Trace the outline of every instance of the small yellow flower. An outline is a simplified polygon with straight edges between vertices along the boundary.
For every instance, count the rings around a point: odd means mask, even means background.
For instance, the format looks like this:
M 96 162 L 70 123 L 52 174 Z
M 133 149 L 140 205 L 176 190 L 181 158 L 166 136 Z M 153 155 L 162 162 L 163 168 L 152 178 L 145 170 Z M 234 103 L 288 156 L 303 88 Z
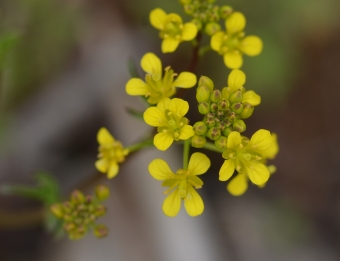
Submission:
M 226 32 L 220 31 L 213 35 L 210 42 L 212 49 L 219 53 L 221 55 L 223 55 L 225 65 L 231 69 L 237 69 L 241 67 L 243 63 L 242 53 L 243 53 L 249 56 L 255 56 L 261 53 L 263 45 L 262 41 L 259 37 L 255 36 L 249 36 L 245 37 L 244 29 L 246 24 L 246 20 L 243 14 L 239 12 L 235 12 L 227 18 L 225 22 Z
M 183 116 L 188 112 L 189 108 L 188 102 L 181 99 L 175 98 L 170 100 L 169 98 L 163 98 L 157 105 L 157 107 L 150 107 L 145 111 L 143 116 L 146 123 L 151 126 L 158 127 L 158 131 L 159 133 L 155 135 L 154 140 L 154 144 L 158 149 L 163 151 L 169 148 L 173 142 L 173 141 L 184 140 L 188 139 L 194 135 L 193 127 L 189 125 L 188 126 L 189 120 Z
M 174 52 L 177 48 L 180 42 L 185 41 L 189 41 L 193 40 L 196 36 L 197 32 L 197 26 L 193 23 L 187 23 L 183 24 L 182 19 L 180 16 L 174 13 L 166 14 L 161 8 L 156 8 L 150 12 L 150 22 L 153 27 L 160 30 L 160 37 L 163 39 L 161 48 L 163 53 L 167 53 Z
M 97 138 L 99 145 L 99 153 L 98 155 L 99 159 L 95 162 L 95 166 L 97 170 L 103 173 L 107 173 L 108 178 L 110 179 L 114 177 L 118 174 L 119 168 L 118 163 L 122 163 L 125 159 L 125 156 L 127 156 L 129 151 L 123 148 L 122 144 L 118 141 L 116 141 L 106 128 L 102 128 L 98 131 Z
M 165 198 L 163 205 L 163 211 L 167 216 L 172 217 L 177 215 L 181 206 L 181 200 L 183 200 L 185 208 L 189 216 L 196 216 L 202 214 L 204 210 L 204 204 L 202 199 L 195 189 L 201 188 L 204 182 L 199 178 L 197 176 L 205 173 L 210 167 L 210 160 L 206 155 L 196 152 L 198 153 L 193 153 L 189 161 L 188 170 L 180 169 L 175 173 L 173 173 L 166 162 L 161 159 L 155 159 L 150 163 L 148 168 L 151 176 L 157 180 L 163 181 L 162 186 L 170 188 L 163 193 L 167 194 L 171 192 L 172 193 Z
M 224 99 L 228 100 L 230 94 L 237 90 L 241 90 L 243 94 L 242 103 L 248 103 L 252 105 L 252 106 L 256 106 L 260 104 L 261 102 L 261 97 L 253 91 L 245 91 L 245 88 L 242 86 L 245 84 L 246 80 L 246 76 L 243 71 L 237 69 L 233 69 L 235 70 L 232 70 L 228 77 L 228 87 L 224 87 L 222 90 L 222 94 Z
M 251 181 L 251 182 L 257 185 L 263 185 L 269 178 L 270 174 L 268 169 L 263 162 L 263 158 L 262 153 L 271 146 L 273 140 L 269 131 L 261 129 L 254 133 L 249 142 L 248 138 L 242 138 L 239 132 L 233 132 L 229 134 L 227 144 L 227 149 L 223 152 L 222 156 L 226 159 L 221 168 L 219 174 L 219 179 L 222 181 L 227 181 L 233 174 L 236 169 L 241 174 L 236 181 L 242 182 L 247 176 Z
M 162 77 L 162 65 L 161 61 L 155 54 L 151 53 L 146 53 L 141 60 L 141 66 L 143 70 L 147 73 L 145 77 L 145 82 L 139 78 L 133 78 L 128 81 L 126 85 L 126 92 L 130 95 L 134 96 L 141 95 L 148 97 L 148 102 L 151 104 L 156 104 L 163 98 L 168 98 L 174 95 L 176 91 L 175 87 L 184 88 L 190 88 L 194 86 L 197 82 L 197 78 L 195 74 L 188 72 L 184 72 L 180 73 L 176 79 L 174 79 L 177 75 L 169 66 L 164 69 L 165 71 L 164 77 Z

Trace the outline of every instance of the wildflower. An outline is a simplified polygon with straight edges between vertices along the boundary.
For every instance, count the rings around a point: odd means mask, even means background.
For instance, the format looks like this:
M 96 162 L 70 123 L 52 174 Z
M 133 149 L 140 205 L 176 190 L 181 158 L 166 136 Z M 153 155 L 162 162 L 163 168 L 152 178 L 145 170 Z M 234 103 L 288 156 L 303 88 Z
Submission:
M 147 73 L 145 77 L 145 82 L 139 78 L 133 78 L 128 81 L 126 85 L 126 92 L 130 95 L 134 96 L 138 95 L 142 95 L 148 98 L 148 102 L 151 104 L 156 104 L 163 98 L 168 98 L 174 95 L 176 91 L 175 87 L 184 88 L 191 88 L 196 84 L 197 80 L 196 76 L 192 73 L 188 72 L 184 72 L 180 73 L 176 79 L 174 79 L 177 75 L 169 66 L 164 69 L 165 71 L 164 77 L 162 77 L 162 65 L 161 61 L 155 54 L 151 53 L 146 53 L 141 60 L 141 66 L 143 70 Z
M 255 36 L 249 36 L 245 37 L 243 30 L 246 24 L 246 20 L 243 14 L 239 12 L 234 12 L 227 18 L 225 22 L 226 32 L 220 31 L 213 35 L 211 39 L 211 48 L 223 56 L 225 65 L 231 69 L 237 69 L 241 67 L 243 63 L 242 53 L 243 53 L 249 56 L 255 56 L 261 53 L 263 45 L 262 41 L 259 37 Z
M 153 27 L 160 30 L 160 37 L 163 39 L 161 48 L 163 53 L 167 53 L 174 52 L 177 48 L 180 42 L 185 41 L 189 41 L 193 40 L 196 36 L 197 32 L 197 26 L 193 23 L 187 23 L 183 24 L 182 19 L 180 16 L 174 13 L 166 14 L 161 8 L 156 8 L 150 12 L 150 22 Z
M 188 139 L 194 135 L 193 127 L 189 125 L 188 126 L 189 120 L 183 116 L 188 112 L 189 108 L 188 102 L 181 99 L 175 98 L 170 100 L 169 98 L 163 98 L 157 105 L 157 107 L 150 107 L 145 111 L 143 116 L 146 123 L 151 126 L 157 127 L 158 133 L 154 138 L 154 144 L 158 149 L 163 151 L 169 148 L 173 141 L 184 140 Z
M 118 163 L 122 163 L 125 159 L 125 156 L 127 156 L 129 151 L 123 148 L 122 144 L 118 141 L 116 141 L 106 128 L 102 128 L 98 131 L 97 138 L 99 145 L 99 153 L 98 155 L 99 159 L 95 162 L 95 166 L 97 170 L 103 173 L 107 173 L 108 178 L 110 179 L 114 177 L 118 174 L 119 168 Z
M 166 162 L 161 159 L 155 159 L 150 163 L 148 168 L 151 175 L 155 179 L 163 181 L 162 186 L 170 188 L 163 193 L 167 194 L 170 193 L 163 202 L 163 211 L 167 216 L 172 217 L 177 215 L 181 206 L 181 200 L 183 200 L 185 208 L 189 216 L 196 216 L 202 214 L 204 209 L 204 204 L 202 199 L 195 189 L 201 188 L 204 182 L 197 176 L 205 173 L 210 168 L 210 160 L 206 155 L 196 152 L 198 153 L 193 153 L 189 161 L 188 168 L 187 170 L 183 169 L 179 169 L 176 173 L 173 173 Z
M 260 129 L 251 137 L 250 141 L 246 138 L 242 138 L 239 132 L 233 132 L 229 134 L 227 144 L 227 149 L 223 152 L 222 156 L 226 159 L 221 168 L 219 174 L 219 178 L 222 182 L 228 180 L 233 174 L 236 169 L 242 175 L 236 177 L 236 181 L 242 183 L 246 177 L 250 179 L 253 184 L 260 185 L 264 184 L 269 178 L 270 174 L 268 169 L 264 163 L 262 153 L 266 151 L 271 145 L 273 140 L 269 131 Z

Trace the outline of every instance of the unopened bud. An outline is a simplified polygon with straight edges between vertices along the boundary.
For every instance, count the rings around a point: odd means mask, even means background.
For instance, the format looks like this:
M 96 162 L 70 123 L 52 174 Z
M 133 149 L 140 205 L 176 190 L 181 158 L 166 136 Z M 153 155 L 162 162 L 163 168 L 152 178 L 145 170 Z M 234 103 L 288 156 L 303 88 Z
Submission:
M 185 4 L 183 8 L 184 8 L 184 12 L 189 15 L 191 15 L 195 12 L 195 8 L 191 5 L 189 4 Z
M 203 148 L 206 142 L 206 138 L 202 136 L 196 135 L 194 135 L 191 140 L 191 145 L 196 148 Z
M 230 112 L 227 117 L 228 121 L 230 122 L 234 122 L 236 120 L 237 116 L 235 112 Z
M 222 100 L 218 102 L 218 109 L 221 110 L 226 110 L 228 107 L 229 106 L 228 101 L 224 100 Z
M 201 76 L 198 83 L 198 86 L 207 86 L 211 92 L 212 92 L 214 88 L 214 84 L 212 80 L 209 77 L 205 76 Z
M 204 115 L 210 112 L 210 107 L 208 103 L 206 102 L 201 102 L 200 104 L 199 102 L 198 109 L 199 113 L 204 114 Z
M 238 90 L 234 91 L 234 92 L 230 94 L 229 99 L 230 103 L 234 104 L 233 103 L 241 102 L 243 98 L 243 95 L 241 90 Z
M 75 204 L 79 204 L 85 202 L 85 198 L 84 194 L 80 191 L 78 190 L 76 190 L 72 192 L 71 197 L 71 202 Z
M 225 5 L 221 7 L 220 10 L 220 15 L 222 19 L 225 19 L 233 12 L 233 8 L 231 6 Z
M 213 91 L 210 96 L 210 100 L 213 102 L 217 103 L 222 100 L 222 94 L 220 90 L 216 89 L 214 90 Z
M 50 207 L 51 212 L 57 217 L 60 218 L 63 216 L 64 212 L 63 213 L 63 208 L 62 204 L 58 203 L 54 204 Z
M 243 103 L 243 110 L 241 114 L 238 116 L 243 119 L 249 118 L 253 113 L 254 109 L 254 108 L 251 104 L 247 103 Z
M 200 121 L 198 122 L 196 122 L 193 127 L 193 129 L 195 133 L 195 134 L 200 135 L 205 135 L 205 134 L 207 131 L 207 127 L 204 122 Z
M 195 18 L 190 22 L 193 23 L 196 25 L 198 31 L 200 31 L 202 28 L 202 21 L 201 23 L 200 19 Z
M 216 112 L 218 108 L 218 107 L 216 103 L 212 103 L 210 106 L 210 111 L 212 112 Z
M 207 117 L 205 120 L 205 124 L 206 124 L 208 128 L 214 127 L 216 122 L 215 123 L 215 119 L 213 118 Z
M 221 31 L 221 27 L 220 24 L 219 24 L 215 22 L 211 22 L 209 23 L 205 26 L 204 31 L 210 36 L 211 36 L 220 31 Z M 214 18 L 213 20 L 215 20 Z
M 230 133 L 234 131 L 231 127 L 227 127 L 229 128 L 225 128 L 223 132 L 223 136 L 228 137 Z
M 94 235 L 98 238 L 102 238 L 107 236 L 109 231 L 107 227 L 104 225 L 96 225 L 94 231 Z
M 241 119 L 237 120 L 233 123 L 233 129 L 241 133 L 242 131 L 243 133 L 246 129 L 246 125 L 243 120 L 239 120 Z
M 235 103 L 234 102 L 231 106 L 231 109 L 237 114 L 238 114 L 242 113 L 243 109 L 243 104 L 239 102 Z
M 219 128 L 215 127 L 213 127 L 209 129 L 207 133 L 207 137 L 208 137 L 212 140 L 216 140 L 221 136 L 221 132 L 220 132 Z
M 222 136 L 221 136 L 216 140 L 215 141 L 215 145 L 218 149 L 223 150 L 227 148 L 227 143 L 228 139 L 226 137 Z
M 99 201 L 103 201 L 107 199 L 110 195 L 110 191 L 108 187 L 103 185 L 98 185 L 97 187 L 96 185 L 95 192 L 96 196 Z
M 193 1 L 191 0 L 180 0 L 180 2 L 182 5 L 189 4 Z
M 196 98 L 198 102 L 205 102 L 209 101 L 210 95 L 210 91 L 208 87 L 203 85 L 201 86 L 199 86 L 196 91 Z
M 94 215 L 97 217 L 100 217 L 105 215 L 107 211 L 106 207 L 103 205 L 98 205 L 94 211 Z

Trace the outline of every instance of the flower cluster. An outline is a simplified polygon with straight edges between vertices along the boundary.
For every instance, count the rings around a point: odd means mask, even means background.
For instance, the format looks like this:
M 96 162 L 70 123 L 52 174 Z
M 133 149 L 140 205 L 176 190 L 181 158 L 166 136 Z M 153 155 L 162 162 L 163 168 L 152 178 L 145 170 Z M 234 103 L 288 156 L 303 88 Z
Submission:
M 86 196 L 78 190 L 74 191 L 71 195 L 71 199 L 62 203 L 56 203 L 51 206 L 51 212 L 58 218 L 63 220 L 63 226 L 64 230 L 68 235 L 70 239 L 75 240 L 82 238 L 90 229 L 93 229 L 93 232 L 96 237 L 101 238 L 107 236 L 108 232 L 108 228 L 104 225 L 100 224 L 96 224 L 96 220 L 106 214 L 106 207 L 100 203 L 105 200 L 109 197 L 110 192 L 108 187 L 100 185 L 95 188 L 95 198 L 90 194 Z

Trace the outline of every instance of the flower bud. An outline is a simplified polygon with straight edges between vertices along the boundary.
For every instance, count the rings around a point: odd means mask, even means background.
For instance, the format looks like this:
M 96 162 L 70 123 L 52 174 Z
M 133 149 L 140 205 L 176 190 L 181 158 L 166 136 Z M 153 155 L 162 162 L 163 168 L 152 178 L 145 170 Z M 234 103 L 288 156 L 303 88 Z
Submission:
M 98 205 L 94 211 L 94 213 L 93 213 L 96 217 L 100 217 L 105 215 L 107 211 L 106 207 L 103 205 Z
M 202 29 L 202 23 L 199 19 L 195 18 L 192 20 L 191 19 L 191 23 L 194 23 L 196 26 L 198 31 Z
M 189 4 L 193 1 L 191 0 L 180 0 L 180 3 L 183 5 Z
M 242 103 L 238 102 L 237 103 L 233 103 L 231 106 L 231 109 L 237 114 L 238 114 L 242 113 L 243 109 L 243 107 Z
M 214 127 L 216 122 L 215 123 L 215 119 L 213 118 L 207 117 L 205 120 L 205 124 L 206 124 L 208 128 Z
M 219 122 L 215 124 L 215 127 L 219 128 L 221 132 L 222 131 L 226 128 L 226 126 L 223 122 Z
M 237 116 L 235 112 L 230 112 L 227 117 L 228 121 L 230 122 L 234 122 L 236 120 Z
M 234 131 L 231 127 L 227 127 L 229 128 L 225 128 L 223 132 L 223 136 L 228 137 L 230 133 Z
M 189 15 L 191 15 L 195 12 L 195 8 L 191 5 L 189 4 L 185 4 L 183 8 L 184 8 L 184 12 Z
M 233 123 L 233 129 L 241 133 L 242 131 L 243 133 L 246 129 L 246 125 L 243 120 L 239 120 L 241 119 L 237 120 Z
M 108 187 L 103 185 L 98 185 L 97 187 L 96 185 L 95 192 L 96 196 L 99 201 L 103 201 L 107 199 L 110 195 L 110 191 Z
M 214 88 L 214 84 L 212 80 L 209 77 L 205 76 L 201 76 L 198 83 L 198 86 L 207 86 L 211 92 L 212 92 Z
M 217 140 L 221 135 L 221 134 L 220 130 L 216 127 L 213 127 L 209 129 L 207 133 L 207 137 L 208 137 L 212 140 Z
M 225 5 L 221 7 L 219 11 L 220 13 L 221 18 L 223 19 L 227 19 L 229 15 L 233 12 L 233 8 L 231 6 Z
M 223 150 L 227 148 L 227 140 L 229 139 L 225 138 L 227 137 L 221 136 L 216 140 L 215 141 L 215 145 L 218 149 Z
M 224 111 L 222 110 L 217 110 L 216 115 L 218 116 L 216 117 L 222 118 L 224 115 Z
M 204 30 L 206 34 L 207 33 L 210 37 L 211 36 L 220 31 L 221 29 L 221 28 L 220 24 L 219 24 L 215 22 L 211 22 L 206 25 Z
M 234 92 L 230 94 L 229 99 L 229 100 L 231 104 L 235 103 L 240 102 L 242 101 L 243 95 L 241 90 L 238 90 L 234 91 Z
M 75 204 L 79 204 L 85 202 L 85 197 L 83 193 L 78 190 L 76 190 L 72 192 L 71 197 L 71 202 Z
M 229 106 L 228 101 L 224 100 L 222 100 L 218 102 L 218 109 L 221 110 L 226 110 L 228 107 Z
M 205 102 L 209 101 L 210 93 L 210 91 L 208 87 L 203 85 L 201 86 L 199 86 L 196 91 L 196 98 L 198 102 Z
M 50 208 L 51 212 L 57 217 L 60 218 L 62 217 L 64 212 L 63 213 L 63 208 L 62 204 L 58 203 L 53 204 Z
M 210 106 L 210 111 L 212 112 L 216 112 L 218 108 L 218 107 L 216 103 L 212 103 Z
M 202 136 L 196 135 L 194 135 L 191 140 L 191 143 L 192 147 L 199 148 L 203 148 L 206 142 L 206 138 Z
M 249 118 L 253 113 L 254 109 L 254 108 L 251 104 L 247 103 L 243 103 L 243 110 L 241 114 L 239 114 L 239 117 L 243 119 Z
M 204 114 L 206 114 L 210 112 L 210 107 L 208 103 L 206 102 L 201 102 L 200 104 L 199 102 L 198 109 L 199 113 Z
M 220 90 L 216 89 L 214 90 L 213 91 L 210 96 L 210 100 L 213 102 L 217 103 L 222 100 L 222 94 Z
M 196 122 L 193 127 L 193 129 L 195 133 L 195 134 L 200 135 L 205 135 L 205 134 L 207 131 L 207 127 L 203 121 L 198 121 L 200 122 Z
M 107 227 L 104 225 L 96 225 L 94 231 L 94 235 L 98 238 L 102 238 L 107 236 L 109 231 Z

